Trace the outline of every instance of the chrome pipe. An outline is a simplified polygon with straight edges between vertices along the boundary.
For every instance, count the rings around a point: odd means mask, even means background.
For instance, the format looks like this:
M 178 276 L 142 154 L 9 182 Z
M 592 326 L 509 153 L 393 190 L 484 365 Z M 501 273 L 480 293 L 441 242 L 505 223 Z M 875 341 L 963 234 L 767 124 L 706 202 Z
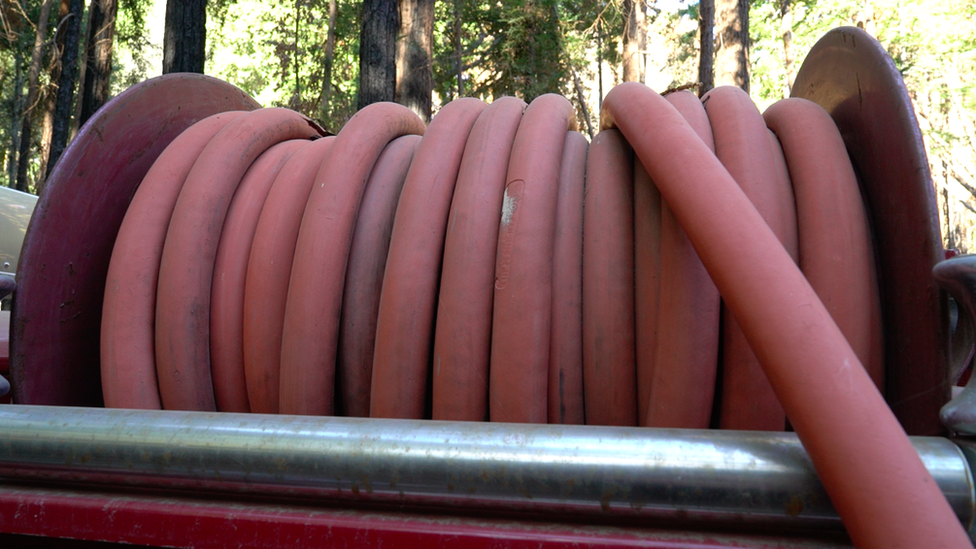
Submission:
M 550 516 L 652 520 L 784 529 L 843 528 L 796 435 L 777 433 L 419 421 L 163 411 L 144 411 L 10 405 L 0 407 L 0 478 L 310 498 L 333 501 L 525 513 Z M 974 489 L 969 465 L 958 447 L 946 438 L 914 438 L 912 442 L 965 527 L 971 527 L 974 517 Z

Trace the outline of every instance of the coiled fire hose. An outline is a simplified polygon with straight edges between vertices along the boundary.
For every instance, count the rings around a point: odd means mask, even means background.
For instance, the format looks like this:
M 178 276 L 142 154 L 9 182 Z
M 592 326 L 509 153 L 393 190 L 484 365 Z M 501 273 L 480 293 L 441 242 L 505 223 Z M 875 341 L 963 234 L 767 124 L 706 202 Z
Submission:
M 685 91 L 663 98 L 640 84 L 623 84 L 605 98 L 601 132 L 589 147 L 573 126 L 572 106 L 560 96 L 544 95 L 525 106 L 516 100 L 460 100 L 443 107 L 427 129 L 408 109 L 384 103 L 362 110 L 332 139 L 298 114 L 278 108 L 222 113 L 203 119 L 171 141 L 139 186 L 120 229 L 108 271 L 101 329 L 103 392 L 106 406 L 449 419 L 708 428 L 717 400 L 721 427 L 782 430 L 789 416 L 857 547 L 966 547 L 969 541 L 875 386 L 881 382 L 880 305 L 866 217 L 843 141 L 826 111 L 802 99 L 783 100 L 762 115 L 738 89 L 719 88 L 700 101 Z
M 745 94 L 734 88 L 717 88 L 702 99 L 716 153 L 686 91 L 669 102 L 639 84 L 616 87 L 606 98 L 602 131 L 587 153 L 585 198 L 560 211 L 560 193 L 580 192 L 579 172 L 561 168 L 582 154 L 576 136 L 565 146 L 572 110 L 567 100 L 553 94 L 538 98 L 519 115 L 520 106 L 503 99 L 491 110 L 478 100 L 460 100 L 444 107 L 418 142 L 397 139 L 425 132 L 417 117 L 398 105 L 382 104 L 362 110 L 334 139 L 324 138 L 299 115 L 281 109 L 214 115 L 175 138 L 149 172 L 122 225 L 109 271 L 102 328 L 104 392 L 107 406 L 237 411 L 276 406 L 248 399 L 274 371 L 248 380 L 250 346 L 276 348 L 276 342 L 244 337 L 249 295 L 259 293 L 244 276 L 263 259 L 249 251 L 265 221 L 261 207 L 272 192 L 311 187 L 295 242 L 277 245 L 294 251 L 282 325 L 278 407 L 283 413 L 332 414 L 335 395 L 342 394 L 340 412 L 399 418 L 439 417 L 539 423 L 584 417 L 591 424 L 708 428 L 718 361 L 653 361 L 641 381 L 650 382 L 649 402 L 638 408 L 636 340 L 655 331 L 662 349 L 684 346 L 669 317 L 688 309 L 675 299 L 712 296 L 704 308 L 716 324 L 717 286 L 731 315 L 725 323 L 721 424 L 742 428 L 783 428 L 782 402 L 857 545 L 894 547 L 913 536 L 921 543 L 962 531 L 861 364 L 880 364 L 878 302 L 864 211 L 839 133 L 824 110 L 805 100 L 784 100 L 766 112 L 775 140 Z M 456 371 L 472 365 L 451 353 L 464 339 L 438 343 L 436 335 L 456 326 L 468 300 L 485 303 L 493 291 L 489 375 Z M 666 283 L 689 284 L 662 257 L 684 230 L 712 278 L 696 277 L 701 289 L 673 291 Z M 451 265 L 455 280 L 494 262 L 493 282 L 450 297 L 435 316 L 441 264 Z M 481 214 L 485 220 L 475 241 L 498 239 L 473 258 L 467 242 L 444 244 L 454 222 Z M 485 173 L 495 176 L 482 191 L 497 208 L 486 213 L 478 200 L 451 205 L 456 188 Z M 568 316 L 582 318 L 576 334 L 552 339 L 555 305 L 568 297 Z M 166 191 L 172 214 L 150 223 L 144 207 Z M 582 265 L 571 253 L 555 254 L 557 239 L 582 238 Z M 578 272 L 583 284 L 567 282 L 569 296 L 553 292 L 554 276 Z M 879 525 L 876 516 L 897 517 L 904 502 L 914 500 L 911 520 Z M 635 307 L 653 319 L 646 332 L 635 331 Z M 370 304 L 376 321 L 343 322 Z M 784 239 L 812 275 L 813 288 L 783 245 Z M 148 261 L 131 251 L 151 237 L 156 234 Z M 566 379 L 582 379 L 582 399 L 565 391 Z M 375 342 L 372 364 L 351 355 Z M 127 332 L 138 326 L 140 341 L 155 337 L 155 345 L 136 345 Z M 483 403 L 478 409 L 454 411 L 450 401 Z M 444 362 L 454 367 L 454 383 L 439 380 Z M 753 348 L 766 376 L 749 373 Z M 635 280 L 635 260 L 656 272 Z M 704 347 L 716 352 L 718 331 L 713 328 Z M 582 352 L 559 365 L 553 359 L 569 356 L 576 340 Z M 650 219 L 636 198 L 658 207 Z M 645 173 L 634 171 L 630 142 Z M 497 125 L 509 128 L 489 143 Z M 503 152 L 485 155 L 488 143 Z M 765 398 L 767 377 L 775 394 Z M 461 331 L 488 331 L 463 324 Z M 637 294 L 657 304 L 634 301 Z

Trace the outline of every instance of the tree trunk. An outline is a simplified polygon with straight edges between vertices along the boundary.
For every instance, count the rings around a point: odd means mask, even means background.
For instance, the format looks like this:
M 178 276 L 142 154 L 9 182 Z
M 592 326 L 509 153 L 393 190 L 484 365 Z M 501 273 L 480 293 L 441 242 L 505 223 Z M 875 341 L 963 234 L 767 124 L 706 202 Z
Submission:
M 649 24 L 648 13 L 648 4 L 647 0 L 639 0 L 637 9 L 638 25 L 638 54 L 640 65 L 640 82 L 646 83 L 647 73 L 648 47 L 648 28 Z
M 719 0 L 715 3 L 719 42 L 716 46 L 715 79 L 717 85 L 735 85 L 749 93 L 749 41 L 748 0 Z
M 700 58 L 698 80 L 700 97 L 714 88 L 714 72 L 715 50 L 714 37 L 715 15 L 715 0 L 700 0 L 699 9 Z
M 453 35 L 455 59 L 455 72 L 457 80 L 457 84 L 456 89 L 458 98 L 463 97 L 463 72 L 464 64 L 462 52 L 462 19 L 461 4 L 462 0 L 454 0 L 454 24 Z
M 585 123 L 590 140 L 592 141 L 594 135 L 594 131 L 590 116 L 590 115 L 581 81 L 575 68 L 572 68 L 572 74 L 574 83 L 574 87 L 577 97 L 577 101 L 580 107 L 581 113 Z
M 376 102 L 394 100 L 396 85 L 396 40 L 399 27 L 399 13 L 396 0 L 364 0 L 362 4 L 362 12 L 360 42 L 360 82 L 358 100 L 359 109 Z
M 294 24 L 293 57 L 294 87 L 291 99 L 289 102 L 289 108 L 298 111 L 302 111 L 301 86 L 300 74 L 301 70 L 301 47 L 300 42 L 301 4 L 302 0 L 295 0 L 294 5 Z
M 942 207 L 944 219 L 944 223 L 946 240 L 946 248 L 950 250 L 956 248 L 954 226 L 952 219 L 950 205 L 950 199 L 946 180 L 941 189 Z M 937 180 L 941 174 L 934 174 Z
M 39 155 L 41 168 L 38 174 L 38 181 L 35 182 L 35 189 L 37 194 L 40 194 L 46 181 L 47 167 L 49 163 L 51 147 L 51 139 L 53 127 L 55 97 L 56 91 L 50 86 L 45 93 L 41 100 L 44 105 L 44 110 L 42 122 L 41 139 Z
M 78 55 L 78 87 L 77 97 L 74 101 L 72 110 L 68 141 L 72 140 L 75 136 L 81 124 L 79 121 L 81 115 L 82 105 L 82 96 L 83 82 L 86 69 L 89 51 L 87 40 L 90 11 L 84 9 L 84 3 L 83 6 L 84 14 L 79 31 L 79 36 L 86 41 L 79 44 L 80 49 Z
M 66 145 L 70 128 L 75 88 L 77 82 L 78 64 L 78 41 L 83 11 L 83 5 L 82 0 L 70 0 L 68 18 L 64 27 L 64 34 L 65 44 L 61 59 L 61 72 L 58 83 L 52 129 L 51 145 L 45 178 L 49 177 Z
M 623 47 L 622 70 L 622 81 L 641 81 L 642 73 L 641 61 L 644 57 L 641 53 L 640 37 L 643 20 L 643 12 L 639 7 L 639 0 L 623 0 L 624 27 L 622 41 Z
M 52 137 L 56 104 L 57 86 L 63 67 L 61 61 L 65 47 L 65 29 L 70 11 L 70 0 L 58 0 L 57 28 L 54 32 L 55 40 L 52 57 L 53 59 L 49 66 L 48 84 L 41 91 L 42 97 L 41 102 L 44 106 L 42 132 L 40 147 L 40 168 L 36 184 L 38 193 L 43 186 L 49 171 L 50 155 L 52 148 Z
M 89 22 L 87 38 L 87 60 L 85 67 L 81 100 L 81 112 L 79 118 L 79 126 L 83 125 L 108 99 L 115 25 L 117 6 L 117 0 L 92 0 L 89 9 Z
M 329 0 L 329 19 L 325 52 L 324 80 L 322 87 L 320 105 L 320 116 L 323 121 L 328 120 L 332 81 L 332 76 L 334 61 L 335 39 L 335 29 L 337 17 L 337 0 Z
M 396 73 L 397 77 L 395 96 L 395 101 L 411 109 L 426 122 L 430 121 L 432 105 L 433 76 L 432 71 L 434 0 L 400 0 L 399 10 L 400 20 L 400 32 L 397 43 Z
M 792 47 L 792 26 L 793 22 L 792 11 L 790 8 L 790 0 L 781 0 L 781 27 L 784 57 L 785 77 L 785 84 L 784 97 L 789 97 L 791 93 L 794 73 L 793 65 L 794 61 Z
M 39 78 L 43 55 L 43 46 L 46 39 L 48 22 L 53 0 L 44 0 L 41 5 L 29 70 L 28 83 L 28 91 L 23 114 L 18 156 L 17 161 L 16 188 L 26 192 L 28 187 L 27 176 L 29 153 L 32 137 L 32 121 L 36 112 L 35 108 L 38 103 L 39 95 Z
M 598 93 L 597 110 L 599 113 L 602 109 L 602 103 L 604 95 L 603 82 L 603 53 L 602 32 L 603 28 L 602 19 L 597 22 L 597 52 L 598 74 L 597 78 L 598 84 Z
M 10 124 L 11 141 L 8 154 L 10 158 L 7 163 L 7 177 L 8 185 L 12 185 L 16 177 L 17 154 L 21 147 L 22 137 L 18 131 L 18 126 L 20 126 L 20 119 L 16 116 L 24 110 L 24 100 L 22 90 L 24 81 L 22 56 L 18 48 L 14 53 L 14 79 L 12 104 Z
M 206 0 L 167 0 L 165 18 L 164 41 L 163 73 L 184 72 L 203 73 L 205 61 L 206 33 Z

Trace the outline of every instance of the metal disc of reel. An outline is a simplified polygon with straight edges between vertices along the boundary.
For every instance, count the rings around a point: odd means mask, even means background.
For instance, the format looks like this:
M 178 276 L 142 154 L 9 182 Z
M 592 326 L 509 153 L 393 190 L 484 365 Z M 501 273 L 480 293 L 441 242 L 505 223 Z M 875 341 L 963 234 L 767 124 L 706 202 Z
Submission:
M 11 342 L 11 374 L 15 401 L 24 404 L 40 404 L 98 406 L 102 404 L 99 358 L 99 337 L 105 280 L 114 241 L 132 195 L 161 151 L 188 126 L 212 114 L 230 110 L 254 110 L 260 105 L 236 87 L 211 77 L 183 73 L 163 76 L 134 85 L 102 107 L 82 129 L 62 155 L 38 202 L 23 244 L 14 301 Z
M 795 79 L 792 95 L 813 101 L 829 112 L 840 130 L 860 180 L 873 230 L 881 290 L 885 334 L 886 400 L 909 435 L 933 435 L 945 432 L 938 419 L 939 410 L 949 397 L 946 300 L 932 279 L 932 268 L 944 258 L 936 200 L 922 137 L 908 91 L 894 62 L 878 41 L 859 28 L 844 27 L 831 30 L 811 49 Z

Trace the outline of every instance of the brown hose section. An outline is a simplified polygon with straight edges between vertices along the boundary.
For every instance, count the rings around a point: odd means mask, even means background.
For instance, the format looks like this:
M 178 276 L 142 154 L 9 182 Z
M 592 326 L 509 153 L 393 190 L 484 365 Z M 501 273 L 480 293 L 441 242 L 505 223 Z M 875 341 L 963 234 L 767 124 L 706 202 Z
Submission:
M 641 84 L 627 83 L 615 87 L 603 102 L 602 127 L 617 127 L 633 146 L 691 240 L 728 305 L 739 322 L 805 448 L 856 546 L 864 548 L 970 547 L 969 539 L 902 429 L 805 277 L 733 178 L 668 102 Z
M 546 423 L 548 415 L 548 373 L 550 338 L 552 263 L 559 175 L 564 142 L 568 129 L 574 129 L 575 115 L 572 105 L 562 96 L 546 94 L 536 98 L 526 109 L 515 137 L 508 169 L 496 257 L 489 381 L 489 414 L 491 421 L 527 423 Z
M 215 135 L 229 123 L 244 114 L 238 110 L 211 116 L 193 125 L 174 139 L 149 170 L 132 199 L 117 236 L 108 270 L 103 307 L 100 344 L 102 389 L 106 407 L 146 409 L 161 409 L 156 372 L 154 344 L 154 320 L 159 266 L 169 221 L 187 175 L 201 152 Z
M 818 105 L 803 99 L 796 98 L 779 101 L 763 114 L 767 124 L 779 138 L 791 173 L 796 196 L 799 239 L 799 263 L 801 269 L 879 389 L 883 392 L 883 342 L 880 300 L 869 227 L 857 180 L 842 138 L 829 114 Z
M 600 132 L 594 139 L 588 150 L 584 204 L 583 258 L 583 367 L 586 422 L 593 425 L 637 426 L 637 396 L 635 354 L 634 182 L 632 150 L 617 130 L 609 129 Z
M 424 133 L 424 124 L 412 111 L 400 105 L 389 103 L 375 103 L 361 110 L 348 121 L 337 136 L 330 153 L 319 170 L 304 213 L 295 251 L 283 326 L 280 377 L 279 408 L 282 413 L 312 415 L 329 415 L 333 411 L 335 367 L 341 304 L 347 263 L 355 223 L 368 175 L 381 152 L 390 141 L 403 135 Z
M 155 342 L 157 374 L 163 406 L 168 409 L 209 411 L 216 409 L 210 365 L 209 327 L 211 287 L 216 250 L 222 225 L 232 196 L 248 167 L 262 153 L 276 143 L 291 139 L 305 139 L 318 136 L 318 131 L 305 117 L 286 109 L 261 109 L 241 116 L 218 133 L 201 153 L 187 177 L 171 218 L 162 255 L 157 293 Z
M 584 186 L 588 143 L 585 137 L 577 131 L 569 131 L 566 136 L 561 164 L 556 212 L 556 227 L 553 257 L 551 336 L 549 361 L 548 412 L 549 424 L 585 424 L 583 380 L 582 299 L 583 221 Z
M 662 200 L 660 214 L 660 259 L 661 267 L 655 363 L 655 375 L 650 386 L 650 410 L 642 419 L 645 426 L 707 429 L 711 419 L 718 359 L 720 298 L 716 288 L 666 201 Z M 710 123 L 701 102 L 694 94 L 685 91 L 670 94 L 665 97 L 689 124 L 710 151 L 714 146 Z
M 263 206 L 252 241 L 246 275 L 243 329 L 245 378 L 251 412 L 259 413 L 279 413 L 279 378 L 282 328 L 293 257 L 303 214 L 316 174 L 334 142 L 335 137 L 330 136 L 312 142 L 292 155 L 277 176 Z
M 377 321 L 370 405 L 370 417 L 421 419 L 425 416 L 437 298 L 445 237 L 454 189 L 466 142 L 472 127 L 486 107 L 485 102 L 472 98 L 462 98 L 445 105 L 431 121 L 408 172 L 397 208 L 384 279 Z
M 715 144 L 715 154 L 736 181 L 792 257 L 798 259 L 795 204 L 789 179 L 781 180 L 776 169 L 767 129 L 761 115 L 747 94 L 738 87 L 726 86 L 712 89 L 702 98 L 712 130 Z M 722 388 L 720 422 L 722 428 L 752 430 L 784 430 L 785 414 L 736 319 L 727 307 L 722 312 Z
M 432 384 L 432 418 L 441 420 L 484 421 L 488 419 L 488 388 L 495 261 L 507 171 L 513 142 L 527 104 L 511 96 L 496 100 L 483 111 L 469 133 L 457 177 L 445 239 L 434 342 Z
M 405 135 L 390 142 L 380 155 L 369 176 L 353 236 L 346 276 L 346 285 L 343 295 L 340 330 L 340 344 L 337 355 L 338 387 L 336 393 L 339 414 L 354 417 L 369 417 L 370 399 L 376 330 L 385 270 L 398 200 L 411 163 L 422 138 L 417 135 Z
M 644 426 L 647 422 L 656 363 L 661 273 L 661 195 L 640 161 L 635 155 L 633 162 L 634 212 L 635 324 L 635 348 L 638 424 Z M 661 406 L 668 407 L 667 403 L 661 402 Z
M 243 316 L 247 265 L 256 226 L 261 210 L 276 176 L 293 153 L 311 142 L 307 140 L 289 140 L 273 146 L 259 156 L 247 170 L 229 206 L 216 252 L 211 297 L 210 335 L 211 367 L 217 411 L 250 412 L 244 370 L 243 347 Z

